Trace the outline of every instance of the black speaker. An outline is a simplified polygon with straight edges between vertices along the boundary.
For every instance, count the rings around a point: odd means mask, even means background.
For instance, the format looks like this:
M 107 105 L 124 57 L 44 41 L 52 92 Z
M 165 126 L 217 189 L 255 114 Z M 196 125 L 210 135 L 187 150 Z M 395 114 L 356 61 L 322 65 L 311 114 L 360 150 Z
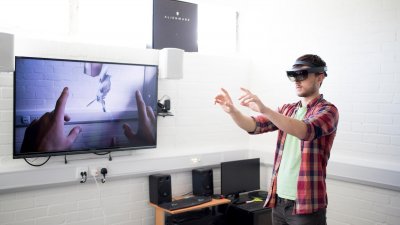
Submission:
M 170 202 L 172 201 L 171 190 L 171 176 L 167 174 L 155 174 L 149 176 L 149 188 L 150 202 L 158 205 L 163 203 Z
M 193 195 L 202 196 L 208 196 L 213 195 L 213 173 L 212 169 L 196 169 L 192 170 L 192 179 L 193 191 Z

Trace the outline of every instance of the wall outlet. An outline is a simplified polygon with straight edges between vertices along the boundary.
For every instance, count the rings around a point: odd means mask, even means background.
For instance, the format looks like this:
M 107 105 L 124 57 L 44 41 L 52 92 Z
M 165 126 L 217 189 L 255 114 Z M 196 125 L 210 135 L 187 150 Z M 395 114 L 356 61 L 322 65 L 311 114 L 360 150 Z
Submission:
M 102 178 L 101 170 L 102 168 L 106 168 L 108 172 L 107 174 L 109 173 L 108 169 L 109 170 L 108 166 L 92 166 L 94 167 L 89 167 L 89 171 L 88 176 L 93 177 L 93 176 L 96 177 L 101 176 Z
M 76 179 L 80 179 L 82 178 L 81 173 L 82 172 L 86 172 L 88 177 L 89 175 L 88 171 L 89 173 L 88 167 L 77 167 L 76 172 Z
M 100 172 L 100 171 L 97 167 L 93 167 L 91 168 L 90 169 L 90 176 L 94 176 L 95 177 L 99 176 Z

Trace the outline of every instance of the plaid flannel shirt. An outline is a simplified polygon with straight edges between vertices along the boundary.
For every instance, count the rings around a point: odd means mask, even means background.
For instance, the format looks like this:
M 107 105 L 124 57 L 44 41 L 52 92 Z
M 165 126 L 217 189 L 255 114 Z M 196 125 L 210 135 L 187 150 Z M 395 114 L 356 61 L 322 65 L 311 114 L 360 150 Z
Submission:
M 297 186 L 296 203 L 293 214 L 310 214 L 322 208 L 327 208 L 327 198 L 325 178 L 326 178 L 326 169 L 332 146 L 336 133 L 339 116 L 337 108 L 332 104 L 323 99 L 323 95 L 318 96 L 307 105 L 307 111 L 303 121 L 307 127 L 307 134 L 305 138 L 301 140 L 301 162 Z M 275 155 L 273 172 L 266 202 L 266 207 L 274 207 L 276 204 L 277 178 L 287 133 L 280 130 L 279 131 Z M 256 121 L 256 129 L 249 134 L 258 134 L 278 130 L 276 126 L 263 115 L 252 118 Z M 277 112 L 289 117 L 294 117 L 298 108 L 301 106 L 301 102 L 290 104 L 286 104 L 279 108 Z

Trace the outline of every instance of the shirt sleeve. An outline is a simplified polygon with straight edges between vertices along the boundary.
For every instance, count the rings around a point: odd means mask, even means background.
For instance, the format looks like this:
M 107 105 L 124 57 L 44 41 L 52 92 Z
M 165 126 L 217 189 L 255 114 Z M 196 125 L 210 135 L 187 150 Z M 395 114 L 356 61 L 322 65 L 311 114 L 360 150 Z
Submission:
M 252 116 L 253 120 L 256 122 L 256 126 L 253 132 L 247 132 L 250 134 L 259 134 L 274 131 L 278 129 L 279 128 L 269 120 L 266 116 L 262 115 L 255 116 L 257 117 Z M 279 108 L 277 111 L 280 113 L 282 113 L 282 108 Z
M 308 141 L 319 138 L 323 136 L 328 135 L 336 131 L 338 123 L 339 115 L 337 108 L 333 104 L 328 104 L 320 107 L 316 113 L 302 120 L 304 121 L 307 127 L 307 133 L 303 140 Z

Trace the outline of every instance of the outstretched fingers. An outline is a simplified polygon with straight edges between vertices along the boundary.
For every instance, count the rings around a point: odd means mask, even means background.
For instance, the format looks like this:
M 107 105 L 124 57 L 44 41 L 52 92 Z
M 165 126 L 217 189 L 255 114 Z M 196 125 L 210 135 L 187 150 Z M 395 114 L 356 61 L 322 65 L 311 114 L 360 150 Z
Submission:
M 238 99 L 241 100 L 246 97 L 250 95 L 252 95 L 252 94 L 249 90 L 242 87 L 240 89 L 246 94 L 244 94 Z
M 241 104 L 248 104 L 250 102 L 254 101 L 254 97 L 251 95 L 246 95 L 248 96 L 243 96 L 243 98 L 241 98 Z
M 136 135 L 133 132 L 131 128 L 128 124 L 124 123 L 123 126 L 124 133 L 126 137 L 130 140 L 134 140 L 136 139 Z
M 230 101 L 231 101 L 231 98 L 228 92 L 223 88 L 221 88 L 221 90 L 226 98 Z
M 64 116 L 65 106 L 66 105 L 69 94 L 69 92 L 68 87 L 65 87 L 62 92 L 56 103 L 55 110 L 54 109 L 54 114 L 56 121 L 62 121 L 64 120 Z
M 70 132 L 68 136 L 67 135 L 67 139 L 68 147 L 69 147 L 74 143 L 79 134 L 82 130 L 80 126 L 75 126 Z
M 149 118 L 152 125 L 156 123 L 155 122 L 156 120 L 155 115 L 151 107 L 149 106 L 146 107 L 147 117 Z
M 145 120 L 147 117 L 146 106 L 141 94 L 141 93 L 138 89 L 135 94 L 137 105 L 139 116 L 140 120 Z

